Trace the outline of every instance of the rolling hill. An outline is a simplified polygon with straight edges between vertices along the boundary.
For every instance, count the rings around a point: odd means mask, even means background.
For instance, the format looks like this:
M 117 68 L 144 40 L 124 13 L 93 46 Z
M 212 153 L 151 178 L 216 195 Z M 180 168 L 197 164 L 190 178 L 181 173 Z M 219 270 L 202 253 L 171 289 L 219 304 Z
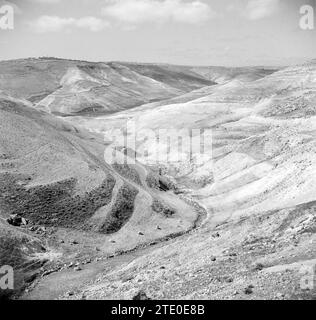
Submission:
M 0 226 L 9 240 L 13 238 L 20 243 L 23 263 L 45 261 L 44 268 L 22 297 L 30 299 L 49 298 L 80 299 L 132 299 L 141 289 L 152 299 L 314 299 L 315 289 L 304 289 L 301 284 L 302 272 L 316 261 L 315 241 L 316 113 L 316 61 L 277 70 L 268 67 L 248 68 L 196 67 L 117 62 L 95 63 L 45 58 L 0 62 Z M 211 159 L 201 154 L 193 158 L 188 154 L 174 162 L 176 149 L 167 140 L 157 145 L 141 136 L 136 143 L 148 152 L 148 157 L 131 166 L 112 163 L 105 153 L 115 129 L 124 129 L 128 121 L 134 121 L 137 132 L 166 129 L 181 130 L 197 129 L 209 132 L 201 143 L 205 150 L 212 150 Z M 28 226 L 13 227 L 5 221 L 13 213 L 28 220 Z M 170 157 L 157 162 L 156 153 Z M 120 157 L 134 151 L 121 148 Z

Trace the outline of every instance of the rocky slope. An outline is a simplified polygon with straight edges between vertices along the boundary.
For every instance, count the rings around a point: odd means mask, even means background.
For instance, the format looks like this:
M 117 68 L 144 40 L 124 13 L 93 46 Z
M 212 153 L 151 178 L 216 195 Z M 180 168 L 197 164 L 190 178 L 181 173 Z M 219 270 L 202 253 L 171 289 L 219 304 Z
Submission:
M 28 234 L 30 243 L 35 235 L 46 251 L 38 250 L 36 241 L 26 258 L 34 258 L 34 250 L 49 262 L 24 298 L 131 299 L 142 289 L 152 299 L 315 299 L 313 283 L 306 287 L 303 276 L 313 276 L 316 255 L 315 248 L 316 142 L 315 137 L 316 62 L 311 62 L 277 71 L 266 68 L 209 68 L 117 63 L 80 66 L 79 62 L 67 61 L 67 69 L 53 79 L 60 68 L 51 73 L 42 71 L 49 78 L 42 88 L 14 91 L 14 82 L 0 86 L 1 90 L 25 101 L 2 95 L 0 106 L 2 167 L 0 185 L 3 190 L 0 200 L 4 227 L 9 228 L 4 218 L 14 213 L 25 217 L 36 230 L 10 228 Z M 114 130 L 126 127 L 127 121 L 134 121 L 137 130 L 184 129 L 208 130 L 202 144 L 212 157 L 184 155 L 182 159 L 175 161 L 175 150 L 165 141 L 157 145 L 140 137 L 137 145 L 148 151 L 147 161 L 133 166 L 108 165 L 104 150 Z M 117 73 L 133 80 L 143 102 L 151 102 L 154 90 L 146 81 L 164 83 L 158 87 L 164 91 L 162 101 L 129 106 L 119 113 L 116 104 L 125 94 L 112 95 L 111 114 L 97 115 L 95 109 L 87 116 L 78 114 L 67 117 L 66 122 L 43 111 L 70 114 L 69 110 L 81 110 L 81 93 L 78 100 L 64 100 L 70 91 L 81 92 L 83 85 L 88 87 L 89 100 L 110 98 L 105 92 L 89 90 L 91 81 L 104 82 L 105 72 L 114 86 L 127 92 L 131 87 L 119 84 Z M 35 101 L 30 97 L 45 86 L 54 92 Z M 156 162 L 156 154 L 168 153 L 169 160 Z M 22 67 L 24 75 L 33 74 Z M 164 190 L 175 187 L 174 192 Z
M 0 253 L 1 264 L 5 263 L 17 268 L 16 275 L 19 279 L 19 290 L 29 279 L 50 270 L 50 264 L 59 265 L 76 259 L 81 260 L 115 253 L 119 250 L 128 250 L 145 243 L 191 228 L 199 214 L 174 195 L 159 190 L 159 175 L 138 164 L 132 166 L 116 164 L 110 165 L 104 159 L 105 144 L 102 137 L 77 128 L 42 111 L 38 111 L 20 100 L 3 95 L 0 98 L 0 217 L 1 239 Z M 148 175 L 156 184 L 147 185 Z M 15 251 L 11 252 L 10 245 L 15 244 Z M 154 203 L 159 203 L 159 210 L 154 207 Z M 38 271 L 44 263 L 45 269 Z M 29 269 L 30 264 L 35 267 Z
M 94 284 L 80 287 L 79 292 L 89 298 L 131 298 L 140 290 L 144 290 L 152 298 L 165 299 L 307 299 L 316 297 L 313 281 L 306 287 L 303 281 L 314 276 L 315 256 L 315 240 L 316 152 L 315 129 L 316 65 L 314 61 L 305 64 L 284 69 L 254 81 L 233 80 L 224 84 L 197 90 L 205 96 L 197 96 L 196 92 L 158 104 L 152 104 L 110 116 L 91 119 L 71 119 L 76 123 L 108 133 L 108 126 L 117 128 L 134 119 L 138 129 L 183 128 L 208 128 L 212 132 L 210 140 L 204 140 L 205 144 L 212 144 L 213 161 L 200 162 L 190 167 L 185 161 L 176 163 L 177 170 L 167 162 L 162 163 L 183 187 L 183 192 L 188 194 L 206 208 L 209 214 L 207 219 L 198 231 L 178 239 L 157 250 L 143 254 L 123 269 L 117 268 L 108 276 L 101 275 Z M 154 160 L 156 147 L 145 146 Z M 120 280 L 130 274 L 132 279 L 127 282 Z M 204 176 L 212 178 L 198 183 Z M 159 153 L 171 149 L 160 148 Z

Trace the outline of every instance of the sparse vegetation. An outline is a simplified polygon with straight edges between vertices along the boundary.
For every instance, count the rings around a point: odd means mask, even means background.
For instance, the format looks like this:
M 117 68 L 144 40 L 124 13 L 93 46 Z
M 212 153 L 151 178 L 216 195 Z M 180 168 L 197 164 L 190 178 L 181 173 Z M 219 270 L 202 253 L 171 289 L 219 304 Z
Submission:
M 126 164 L 120 164 L 116 163 L 112 165 L 115 170 L 122 176 L 131 181 L 132 181 L 141 186 L 142 184 L 138 173 L 135 169 L 130 166 Z
M 116 201 L 111 210 L 106 220 L 102 226 L 99 231 L 106 234 L 111 234 L 119 231 L 130 218 L 132 216 L 134 208 L 134 203 L 137 193 L 138 195 L 138 190 L 131 186 L 126 184 L 124 184 L 119 191 Z
M 155 199 L 152 204 L 152 210 L 157 213 L 162 214 L 166 217 L 170 217 L 174 215 L 175 214 L 175 210 L 162 201 L 161 200 Z
M 22 177 L 19 177 L 7 174 L 0 176 L 0 201 L 6 208 L 9 214 L 14 214 L 22 216 L 38 224 L 49 226 L 69 227 L 77 229 L 84 228 L 84 222 L 88 219 L 101 207 L 106 205 L 111 201 L 112 193 L 115 183 L 115 179 L 109 175 L 99 187 L 89 192 L 82 196 L 74 195 L 74 189 L 76 185 L 75 179 L 66 180 L 49 185 L 27 189 L 16 182 Z

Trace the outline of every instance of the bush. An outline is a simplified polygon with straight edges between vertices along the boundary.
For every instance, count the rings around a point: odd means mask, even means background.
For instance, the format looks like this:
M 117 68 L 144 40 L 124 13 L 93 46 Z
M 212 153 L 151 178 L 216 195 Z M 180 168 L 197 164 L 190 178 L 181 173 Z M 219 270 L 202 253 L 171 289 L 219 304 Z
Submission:
M 161 201 L 162 200 L 155 199 L 152 204 L 152 210 L 157 213 L 163 214 L 166 217 L 170 217 L 174 215 L 175 214 L 175 210 L 166 204 Z
M 22 186 L 18 185 L 17 181 L 22 178 L 7 174 L 0 177 L 0 201 L 2 200 L 8 213 L 12 215 L 19 215 L 26 218 L 34 223 L 49 226 L 70 227 L 80 229 L 84 229 L 84 223 L 100 208 L 110 203 L 112 196 L 112 192 L 116 182 L 112 176 L 108 176 L 99 187 L 89 192 L 82 196 L 77 195 L 73 196 L 77 181 L 74 179 L 66 180 L 52 184 L 28 189 Z
M 134 210 L 134 202 L 136 197 L 138 193 L 138 190 L 128 184 L 124 184 L 119 191 L 117 197 L 116 201 L 111 210 L 104 224 L 100 227 L 99 231 L 106 234 L 112 234 L 118 231 L 125 225 L 132 215 Z

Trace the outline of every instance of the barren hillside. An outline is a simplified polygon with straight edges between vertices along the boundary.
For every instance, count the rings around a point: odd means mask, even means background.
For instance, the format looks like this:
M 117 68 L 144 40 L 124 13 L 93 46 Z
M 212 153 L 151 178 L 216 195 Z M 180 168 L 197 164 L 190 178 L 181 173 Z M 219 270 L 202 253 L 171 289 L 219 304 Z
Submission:
M 131 299 L 142 289 L 150 298 L 163 299 L 270 299 L 315 298 L 315 291 L 301 287 L 302 273 L 315 264 L 316 138 L 316 66 L 315 61 L 277 71 L 270 68 L 247 68 L 187 67 L 163 65 L 122 63 L 93 63 L 52 59 L 0 62 L 0 216 L 0 226 L 5 232 L 5 239 L 15 239 L 29 249 L 18 251 L 24 262 L 38 262 L 34 270 L 21 270 L 22 280 L 29 283 L 22 297 L 29 299 L 47 298 L 80 299 Z M 184 130 L 195 129 L 208 132 L 203 141 L 204 150 L 212 150 L 212 158 L 187 154 L 175 161 L 157 161 L 156 155 L 168 154 L 167 160 L 176 158 L 168 142 L 156 145 L 140 136 L 137 145 L 147 152 L 146 162 L 141 159 L 134 165 L 111 164 L 104 152 L 111 140 L 113 130 L 125 128 L 127 121 L 134 121 L 136 131 L 170 129 Z M 25 219 L 28 225 L 11 226 L 6 219 L 13 215 Z M 121 155 L 134 151 L 122 149 Z

